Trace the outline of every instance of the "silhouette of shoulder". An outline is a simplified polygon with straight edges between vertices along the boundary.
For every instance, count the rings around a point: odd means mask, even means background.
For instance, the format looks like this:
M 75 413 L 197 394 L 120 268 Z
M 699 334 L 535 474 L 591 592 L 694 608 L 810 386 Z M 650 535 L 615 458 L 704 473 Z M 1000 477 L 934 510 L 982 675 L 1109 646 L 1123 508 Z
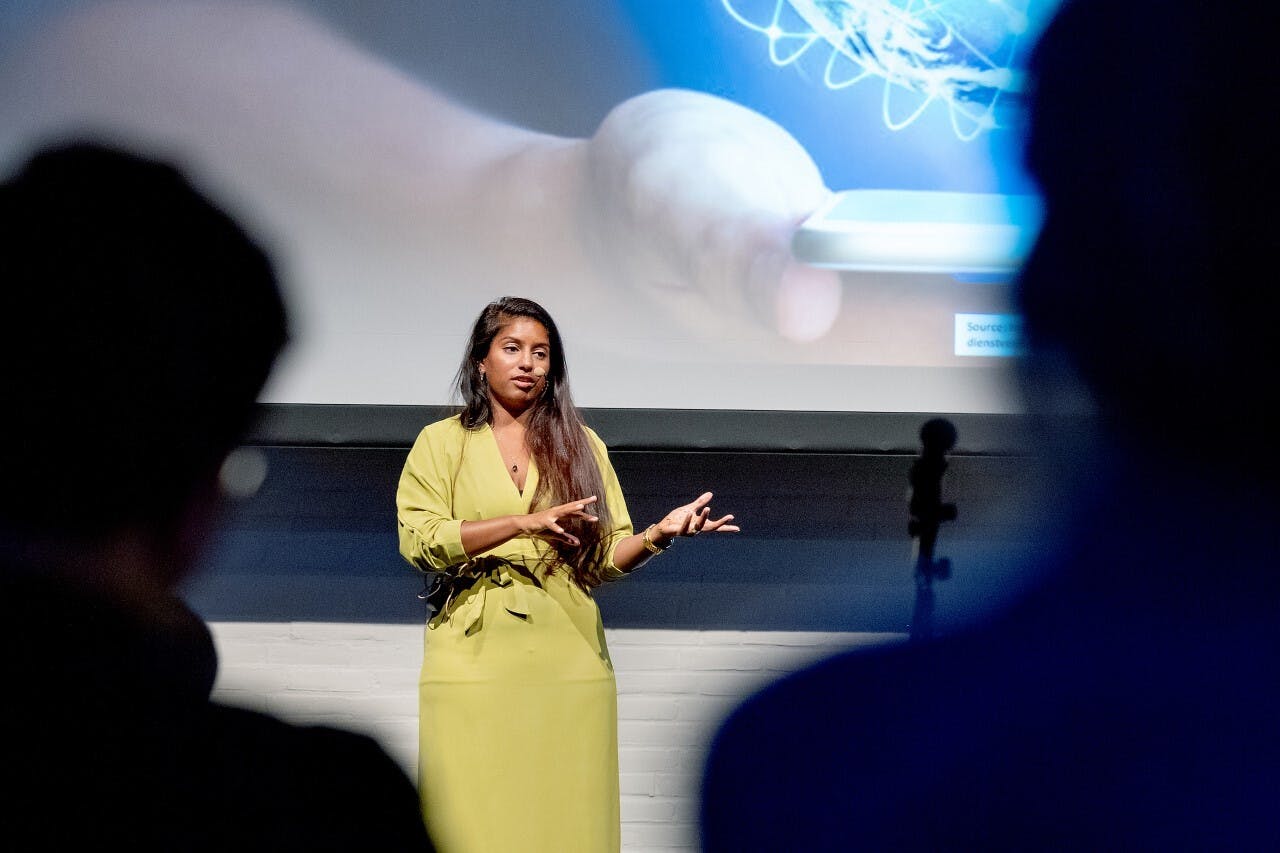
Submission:
M 217 661 L 207 628 L 175 600 L 171 611 L 145 620 L 81 592 L 41 579 L 5 579 L 0 614 L 3 667 L 11 692 L 3 711 L 7 759 L 0 771 L 10 795 L 2 837 L 24 849 L 69 849 L 116 840 L 132 850 L 357 849 L 430 850 L 417 805 L 416 791 L 404 773 L 371 738 L 324 727 L 295 727 L 263 714 L 221 705 L 208 700 Z
M 1096 509 L 1097 520 L 1084 526 L 1092 535 L 1065 541 L 1046 582 L 1009 611 L 983 624 L 942 639 L 835 656 L 766 688 L 743 704 L 723 725 L 709 753 L 702 804 L 706 851 L 787 849 L 1260 849 L 1280 843 L 1280 818 L 1271 799 L 1280 785 L 1280 679 L 1275 679 L 1270 652 L 1280 644 L 1276 578 L 1258 567 L 1275 563 L 1264 547 L 1227 534 L 1246 522 L 1239 507 L 1187 503 L 1183 517 L 1149 517 L 1140 507 L 1121 512 L 1126 495 L 1142 494 L 1117 484 Z M 1163 523 L 1167 538 L 1134 538 L 1130 524 L 1149 531 Z

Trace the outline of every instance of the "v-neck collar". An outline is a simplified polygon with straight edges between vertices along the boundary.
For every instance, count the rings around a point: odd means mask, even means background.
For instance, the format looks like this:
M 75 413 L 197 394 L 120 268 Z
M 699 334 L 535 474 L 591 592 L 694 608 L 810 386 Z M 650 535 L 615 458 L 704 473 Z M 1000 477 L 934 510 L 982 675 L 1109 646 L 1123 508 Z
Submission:
M 516 494 L 522 502 L 527 503 L 528 497 L 536 487 L 538 480 L 538 473 L 536 463 L 531 453 L 525 476 L 524 488 L 520 489 L 512 478 L 501 453 L 492 424 L 485 424 L 485 428 L 490 432 L 490 445 L 495 463 L 502 472 L 503 478 Z

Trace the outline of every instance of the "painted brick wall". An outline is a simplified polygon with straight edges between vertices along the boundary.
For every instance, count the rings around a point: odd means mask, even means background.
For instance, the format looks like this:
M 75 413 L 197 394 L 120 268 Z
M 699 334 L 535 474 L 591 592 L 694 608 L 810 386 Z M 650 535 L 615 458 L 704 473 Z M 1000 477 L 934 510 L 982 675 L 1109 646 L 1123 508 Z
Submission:
M 725 714 L 754 688 L 823 656 L 856 646 L 902 641 L 901 634 L 620 629 L 606 631 L 618 681 L 623 850 L 633 853 L 697 848 L 696 817 L 698 782 L 706 743 Z M 220 672 L 214 696 L 223 702 L 266 711 L 293 722 L 328 724 L 367 733 L 378 739 L 411 776 L 415 774 L 417 743 L 417 678 L 422 656 L 421 625 L 299 622 L 216 622 L 211 625 L 220 656 Z

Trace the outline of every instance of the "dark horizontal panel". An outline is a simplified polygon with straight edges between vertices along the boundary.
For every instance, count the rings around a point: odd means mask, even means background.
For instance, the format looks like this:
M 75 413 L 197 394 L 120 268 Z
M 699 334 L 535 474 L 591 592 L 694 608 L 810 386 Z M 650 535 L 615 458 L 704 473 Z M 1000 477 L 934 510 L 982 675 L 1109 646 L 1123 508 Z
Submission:
M 714 491 L 713 510 L 734 513 L 743 532 L 682 541 L 628 579 L 602 588 L 595 593 L 609 628 L 906 631 L 916 592 L 907 505 L 908 472 L 914 457 L 906 454 L 664 452 L 626 450 L 611 453 L 632 519 L 642 527 L 706 489 Z M 406 452 L 404 448 L 266 447 L 267 477 L 256 494 L 229 507 L 223 528 L 186 593 L 198 612 L 211 620 L 421 622 L 424 616 L 417 575 L 398 554 L 394 495 Z M 1027 511 L 1038 482 L 1032 464 L 1022 456 L 955 457 L 943 481 L 943 498 L 958 506 L 958 518 L 944 526 L 938 552 L 954 561 L 953 576 L 937 588 L 938 624 L 958 622 L 1005 599 L 1027 581 L 1017 558 L 1037 537 L 1036 515 Z
M 1026 420 L 1019 415 L 776 411 L 585 408 L 582 415 L 612 450 L 728 452 L 917 453 L 920 426 L 933 417 L 947 417 L 958 431 L 956 454 L 995 455 L 1024 453 L 1029 444 Z M 409 447 L 422 426 L 451 414 L 456 410 L 439 406 L 264 404 L 249 443 L 274 446 L 363 447 Z

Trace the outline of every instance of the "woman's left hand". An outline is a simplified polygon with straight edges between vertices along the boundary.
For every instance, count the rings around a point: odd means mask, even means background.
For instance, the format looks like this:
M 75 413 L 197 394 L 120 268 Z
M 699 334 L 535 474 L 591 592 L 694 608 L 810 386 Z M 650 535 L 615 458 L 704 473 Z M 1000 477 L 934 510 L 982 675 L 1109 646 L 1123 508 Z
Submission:
M 711 512 L 709 505 L 713 492 L 705 492 L 694 501 L 674 509 L 652 527 L 651 537 L 660 547 L 664 547 L 677 537 L 682 536 L 692 537 L 703 531 L 728 532 L 739 532 L 740 528 L 732 523 L 734 516 L 729 514 L 713 520 L 710 516 Z

